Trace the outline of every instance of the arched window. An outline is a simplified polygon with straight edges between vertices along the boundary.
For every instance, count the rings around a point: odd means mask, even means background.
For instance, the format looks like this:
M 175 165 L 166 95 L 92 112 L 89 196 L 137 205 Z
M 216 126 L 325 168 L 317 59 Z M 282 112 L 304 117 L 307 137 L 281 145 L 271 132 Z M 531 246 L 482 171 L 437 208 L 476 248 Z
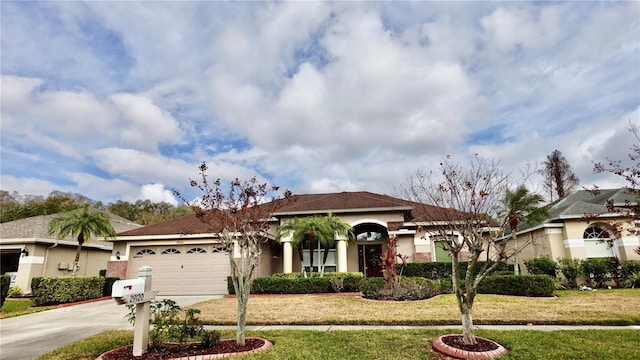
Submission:
M 614 256 L 612 243 L 611 242 L 612 238 L 609 232 L 604 228 L 598 225 L 594 225 L 586 228 L 583 234 L 585 253 L 586 258 L 595 258 L 610 257 Z
M 156 254 L 154 250 L 146 248 L 144 249 L 139 250 L 136 252 L 136 256 L 150 255 L 154 255 Z
M 180 254 L 180 251 L 177 249 L 173 248 L 169 248 L 162 251 L 161 254 Z
M 202 248 L 197 247 L 195 248 L 191 248 L 187 250 L 188 255 L 189 254 L 198 253 L 206 253 L 206 250 Z
M 226 248 L 222 245 L 217 245 L 212 247 L 212 253 L 222 253 L 226 252 L 225 249 Z

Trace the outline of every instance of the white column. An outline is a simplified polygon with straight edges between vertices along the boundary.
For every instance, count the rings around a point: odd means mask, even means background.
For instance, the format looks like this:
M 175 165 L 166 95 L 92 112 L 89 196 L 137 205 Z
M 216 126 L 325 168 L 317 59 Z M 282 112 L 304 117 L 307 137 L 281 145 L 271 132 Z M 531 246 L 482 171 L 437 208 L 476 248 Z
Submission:
M 347 272 L 347 243 L 345 239 L 337 239 L 337 245 L 336 243 L 337 253 L 337 272 Z
M 293 255 L 292 246 L 290 241 L 290 237 L 286 237 L 288 238 L 283 239 L 282 244 L 283 242 L 283 272 L 286 273 L 292 273 Z

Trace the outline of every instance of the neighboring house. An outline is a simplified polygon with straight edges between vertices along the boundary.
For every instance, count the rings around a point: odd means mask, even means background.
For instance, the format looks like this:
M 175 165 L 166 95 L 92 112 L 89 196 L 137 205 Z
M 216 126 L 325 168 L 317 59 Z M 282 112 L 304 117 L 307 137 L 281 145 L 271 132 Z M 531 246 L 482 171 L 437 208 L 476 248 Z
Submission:
M 32 277 L 45 276 L 50 277 L 71 275 L 77 247 L 77 240 L 71 236 L 58 241 L 55 236 L 47 235 L 48 224 L 57 214 L 32 217 L 4 223 L 0 223 L 0 257 L 1 273 L 11 275 L 12 279 L 12 286 L 17 285 L 26 295 L 31 292 L 31 281 Z M 111 254 L 112 244 L 102 238 L 91 238 L 89 242 L 84 244 L 80 259 L 80 265 L 78 276 L 97 276 L 101 270 L 105 269 Z M 128 220 L 109 213 L 112 225 L 117 233 L 141 227 Z
M 549 217 L 543 224 L 522 230 L 517 233 L 519 241 L 529 241 L 533 244 L 523 249 L 520 260 L 546 255 L 555 260 L 560 258 L 585 259 L 589 258 L 616 257 L 621 260 L 640 260 L 640 256 L 634 251 L 640 244 L 637 234 L 629 231 L 637 229 L 633 218 L 629 216 L 629 206 L 637 204 L 637 196 L 626 188 L 616 189 L 600 190 L 597 195 L 585 190 L 579 190 L 551 204 L 549 208 Z M 618 238 L 610 232 L 611 226 L 620 226 L 623 230 Z M 607 206 L 609 202 L 619 212 L 610 212 Z M 607 239 L 612 240 L 612 246 L 608 245 Z M 522 262 L 521 268 L 525 269 Z
M 295 195 L 273 214 L 270 241 L 264 246 L 258 276 L 301 271 L 301 262 L 297 251 L 291 247 L 290 239 L 284 239 L 281 243 L 274 241 L 277 226 L 295 217 L 332 214 L 353 227 L 358 241 L 350 246 L 344 239 L 337 239 L 335 248 L 331 250 L 324 271 L 361 272 L 366 276 L 381 276 L 380 255 L 385 248 L 386 240 L 391 236 L 399 236 L 397 253 L 407 256 L 409 262 L 451 261 L 446 252 L 426 233 L 417 230 L 429 228 L 425 219 L 436 219 L 443 209 L 431 206 L 421 205 L 393 197 L 367 192 L 342 192 L 338 193 Z M 160 291 L 160 295 L 197 294 L 223 294 L 227 292 L 226 278 L 230 273 L 228 255 L 216 236 L 216 231 L 209 228 L 194 215 L 187 216 L 119 233 L 114 242 L 112 257 L 107 268 L 107 276 L 126 278 L 135 278 L 141 266 L 152 266 L 152 288 Z M 313 263 L 317 267 L 322 258 L 322 250 L 318 247 Z M 309 267 L 309 250 L 304 250 L 304 266 Z

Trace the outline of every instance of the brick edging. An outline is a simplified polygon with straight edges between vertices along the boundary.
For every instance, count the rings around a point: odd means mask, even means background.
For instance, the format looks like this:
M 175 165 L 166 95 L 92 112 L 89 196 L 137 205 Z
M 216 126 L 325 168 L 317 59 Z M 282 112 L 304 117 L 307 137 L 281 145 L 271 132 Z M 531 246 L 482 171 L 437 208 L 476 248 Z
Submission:
M 259 339 L 264 341 L 264 343 L 261 347 L 247 351 L 230 353 L 211 354 L 199 355 L 176 358 L 166 359 L 169 360 L 209 360 L 225 358 L 247 355 L 265 351 L 270 349 L 274 346 L 269 340 L 262 338 L 251 337 L 245 339 Z M 97 360 L 103 360 L 103 356 L 124 348 L 132 347 L 134 345 L 128 345 L 126 346 L 110 350 L 102 354 L 95 359 Z
M 432 345 L 435 350 L 447 356 L 459 359 L 485 360 L 500 357 L 506 354 L 509 351 L 501 345 L 490 340 L 482 338 L 484 340 L 489 341 L 499 346 L 495 350 L 479 352 L 470 351 L 459 349 L 448 345 L 442 341 L 443 338 L 449 336 L 460 336 L 457 334 L 455 335 L 450 334 L 446 335 L 443 335 L 433 340 Z

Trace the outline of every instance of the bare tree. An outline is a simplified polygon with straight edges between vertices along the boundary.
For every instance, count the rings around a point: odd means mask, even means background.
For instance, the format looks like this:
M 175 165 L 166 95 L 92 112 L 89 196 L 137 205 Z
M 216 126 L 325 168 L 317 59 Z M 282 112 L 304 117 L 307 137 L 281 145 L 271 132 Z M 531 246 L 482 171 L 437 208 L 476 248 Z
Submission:
M 200 165 L 200 180 L 191 180 L 191 186 L 199 189 L 203 194 L 199 202 L 200 209 L 196 210 L 197 217 L 209 226 L 212 232 L 216 234 L 228 253 L 232 279 L 238 305 L 236 342 L 240 345 L 245 345 L 245 333 L 246 315 L 251 285 L 255 271 L 259 265 L 262 245 L 269 241 L 269 221 L 276 210 L 282 205 L 281 198 L 266 199 L 268 195 L 278 191 L 278 187 L 270 187 L 265 183 L 258 183 L 255 177 L 245 181 L 237 179 L 231 181 L 227 190 L 222 184 L 219 178 L 212 183 L 208 181 L 207 166 L 204 162 Z M 178 191 L 174 190 L 175 194 L 184 201 L 187 201 Z M 288 198 L 291 194 L 286 190 L 283 197 Z
M 612 200 L 608 201 L 607 206 L 610 213 L 617 213 L 629 219 L 627 229 L 631 233 L 637 235 L 639 232 L 635 224 L 640 220 L 640 129 L 637 125 L 630 123 L 629 130 L 635 137 L 636 143 L 631 146 L 628 156 L 630 162 L 626 165 L 620 160 L 613 160 L 607 159 L 607 163 L 599 162 L 594 162 L 594 173 L 609 173 L 621 177 L 627 184 L 628 189 L 635 196 L 635 201 L 629 201 L 623 206 L 615 206 Z M 616 222 L 607 222 L 608 228 L 612 233 L 613 237 L 609 241 L 609 246 L 613 246 L 613 241 L 620 237 L 622 230 L 626 227 L 620 227 L 620 224 Z M 599 188 L 596 186 L 590 190 L 596 196 L 599 192 Z M 634 250 L 640 256 L 640 246 Z
M 413 201 L 423 206 L 422 212 L 427 219 L 424 229 L 430 236 L 438 238 L 452 259 L 452 277 L 453 287 L 462 320 L 463 340 L 465 344 L 477 344 L 474 332 L 472 312 L 477 289 L 481 281 L 498 266 L 500 261 L 510 258 L 514 253 L 507 253 L 504 241 L 497 241 L 503 239 L 508 218 L 501 222 L 493 220 L 491 215 L 499 212 L 509 184 L 509 175 L 502 172 L 497 162 L 483 159 L 477 156 L 465 167 L 451 161 L 449 157 L 440 164 L 440 176 L 418 172 L 409 181 L 402 191 Z M 470 257 L 466 274 L 461 278 L 460 262 L 462 253 L 468 253 Z M 488 251 L 490 255 L 489 260 L 480 266 L 479 259 L 483 251 Z M 518 249 L 522 250 L 528 244 L 523 241 Z
M 543 187 L 549 194 L 549 200 L 554 201 L 554 193 L 559 198 L 561 198 L 573 191 L 579 183 L 579 179 L 572 169 L 566 157 L 558 150 L 554 150 L 551 154 L 547 156 L 546 160 L 542 162 L 543 168 L 538 171 L 543 175 Z

